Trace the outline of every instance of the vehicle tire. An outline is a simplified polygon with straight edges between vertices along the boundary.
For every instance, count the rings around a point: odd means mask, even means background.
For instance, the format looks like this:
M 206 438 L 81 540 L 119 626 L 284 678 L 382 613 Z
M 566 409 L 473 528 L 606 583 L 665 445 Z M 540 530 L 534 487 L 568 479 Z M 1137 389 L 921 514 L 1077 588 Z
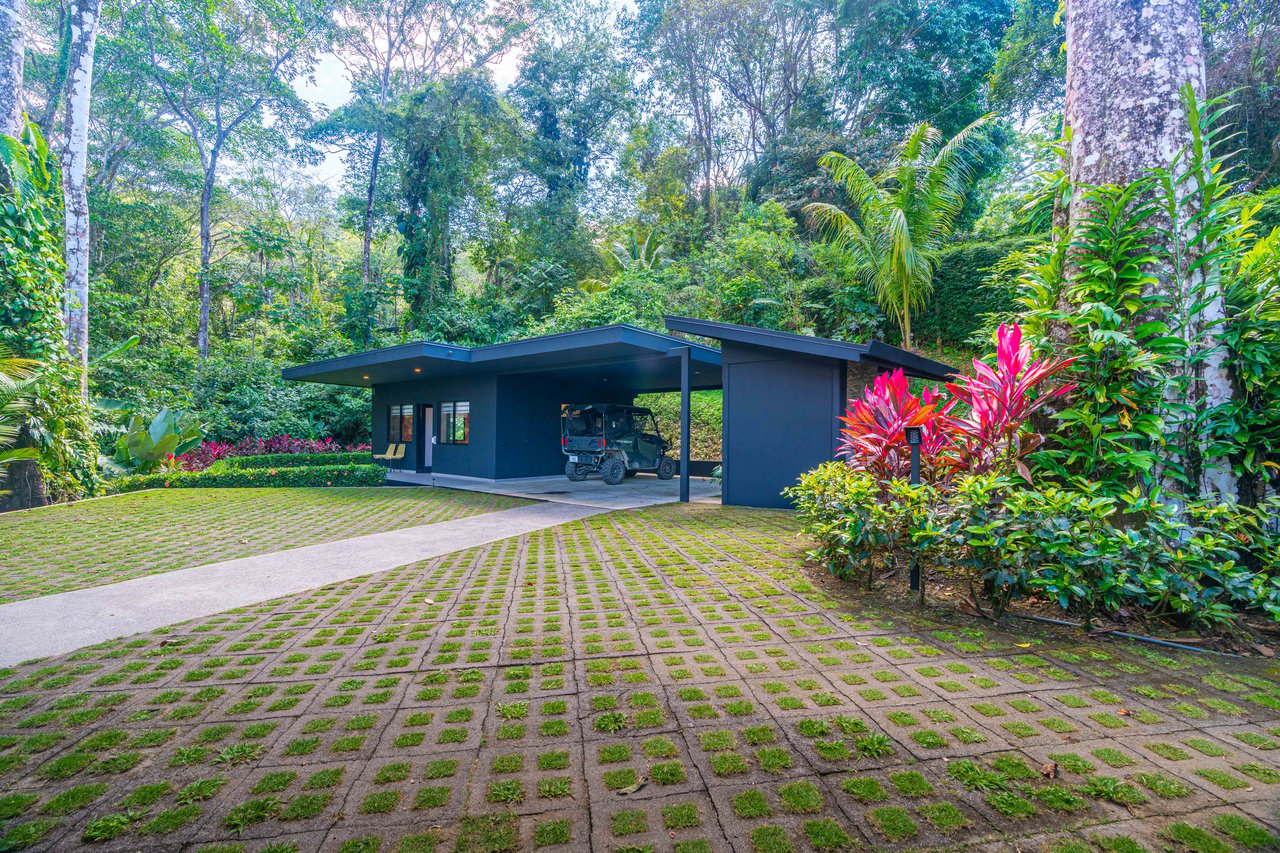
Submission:
M 587 476 L 587 466 L 569 461 L 565 464 L 565 474 L 568 480 L 575 482 L 580 482 L 585 480 Z
M 660 480 L 669 480 L 673 478 L 676 472 L 677 465 L 674 459 L 670 457 L 663 457 L 659 462 L 657 469 L 657 475 Z
M 609 485 L 618 485 L 624 481 L 626 474 L 626 468 L 625 464 L 621 458 L 614 456 L 605 460 L 600 469 L 604 482 Z

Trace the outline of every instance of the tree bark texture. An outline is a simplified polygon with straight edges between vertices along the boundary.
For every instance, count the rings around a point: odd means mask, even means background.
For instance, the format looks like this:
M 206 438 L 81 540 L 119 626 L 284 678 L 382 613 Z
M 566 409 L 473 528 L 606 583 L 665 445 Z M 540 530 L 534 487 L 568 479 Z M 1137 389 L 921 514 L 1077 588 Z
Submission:
M 3 122 L 2 133 L 14 137 L 19 137 L 23 129 L 23 95 L 26 0 L 0 0 L 0 118 Z
M 87 193 L 88 136 L 95 46 L 100 17 L 101 0 L 73 0 L 70 11 L 69 30 L 70 46 L 65 128 L 66 138 L 63 173 L 65 223 L 66 301 L 66 335 L 68 354 L 80 369 L 81 393 L 87 397 L 88 385 L 90 242 L 90 216 Z
M 216 142 L 210 154 L 200 201 L 200 264 L 198 273 L 199 301 L 200 299 L 197 335 L 197 349 L 199 358 L 207 359 L 210 352 L 210 345 L 211 275 L 212 241 L 210 208 L 216 180 L 217 160 L 220 152 Z
M 40 467 L 39 461 L 34 459 L 18 459 L 5 466 L 4 493 L 0 493 L 0 512 L 4 512 L 45 506 L 49 504 L 48 492 Z M 37 444 L 25 427 L 20 432 L 15 446 L 22 448 L 37 447 Z
M 1205 96 L 1205 51 L 1198 0 L 1066 0 L 1067 60 L 1065 123 L 1070 129 L 1069 172 L 1072 187 L 1128 184 L 1145 177 L 1151 169 L 1169 169 L 1193 139 L 1180 91 L 1189 84 L 1197 97 Z M 1231 400 L 1234 393 L 1221 348 L 1206 342 L 1213 327 L 1225 314 L 1216 279 L 1206 281 L 1203 273 L 1183 274 L 1193 260 L 1184 241 L 1178 244 L 1164 247 L 1177 262 L 1163 263 L 1156 269 L 1152 293 L 1168 298 L 1173 306 L 1143 318 L 1166 320 L 1172 332 L 1183 335 L 1193 348 L 1202 347 L 1203 358 L 1194 365 L 1194 380 L 1184 391 L 1200 412 Z M 1235 479 L 1226 460 L 1187 459 L 1203 493 L 1235 494 Z M 1068 213 L 1070 233 L 1089 215 L 1075 191 Z M 1206 304 L 1197 316 L 1177 320 L 1177 306 L 1201 299 Z M 1152 226 L 1182 234 L 1186 222 L 1152 221 Z M 1186 220 L 1193 210 L 1184 206 Z M 1067 275 L 1074 273 L 1069 258 Z
M 1074 183 L 1087 185 L 1124 184 L 1140 179 L 1148 168 L 1169 166 L 1190 137 L 1179 91 L 1189 82 L 1200 96 L 1205 90 L 1205 61 L 1198 0 L 1066 0 L 1067 52 L 1065 122 L 1073 131 L 1070 147 L 1070 177 Z

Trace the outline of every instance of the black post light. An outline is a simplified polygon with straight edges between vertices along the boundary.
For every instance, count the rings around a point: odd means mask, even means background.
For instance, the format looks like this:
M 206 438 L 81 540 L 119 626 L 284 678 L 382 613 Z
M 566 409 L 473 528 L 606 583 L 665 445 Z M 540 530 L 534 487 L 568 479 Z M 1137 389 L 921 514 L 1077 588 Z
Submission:
M 922 426 L 906 426 L 904 430 L 904 436 L 909 447 L 911 456 L 910 469 L 910 484 L 914 486 L 920 484 L 920 450 L 922 443 Z M 914 591 L 921 591 L 920 569 L 918 560 L 913 559 L 909 577 L 909 590 Z

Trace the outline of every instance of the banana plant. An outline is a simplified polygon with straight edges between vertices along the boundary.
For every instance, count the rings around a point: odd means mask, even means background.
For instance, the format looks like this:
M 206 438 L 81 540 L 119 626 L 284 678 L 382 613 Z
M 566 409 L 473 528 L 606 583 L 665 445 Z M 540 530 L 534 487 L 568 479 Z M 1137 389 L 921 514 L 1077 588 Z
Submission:
M 161 410 L 149 424 L 138 414 L 132 416 L 124 433 L 117 439 L 114 457 L 104 466 L 115 473 L 146 474 L 170 464 L 173 459 L 199 446 L 203 439 L 203 426 L 189 413 L 174 412 L 166 408 Z

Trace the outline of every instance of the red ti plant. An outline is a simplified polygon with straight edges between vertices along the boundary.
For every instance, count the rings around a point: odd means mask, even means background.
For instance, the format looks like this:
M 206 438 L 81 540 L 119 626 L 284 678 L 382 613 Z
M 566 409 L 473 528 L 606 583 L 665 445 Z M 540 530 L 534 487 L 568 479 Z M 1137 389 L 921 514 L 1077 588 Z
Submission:
M 955 401 L 944 402 L 936 389 L 927 386 L 920 397 L 911 393 L 903 370 L 897 369 L 890 373 L 879 374 L 865 390 L 862 398 L 854 401 L 840 420 L 846 425 L 841 429 L 842 438 L 835 455 L 845 458 L 852 468 L 870 473 L 883 485 L 887 480 L 908 476 L 910 464 L 910 450 L 903 431 L 908 426 L 922 427 L 922 478 L 926 480 L 940 479 L 938 466 L 948 466 L 950 439 L 948 413 Z
M 1042 444 L 1043 437 L 1036 432 L 1023 432 L 1023 426 L 1034 412 L 1076 387 L 1073 383 L 1036 395 L 1037 385 L 1071 365 L 1073 358 L 1055 362 L 1048 359 L 1032 360 L 1030 347 L 1023 344 L 1020 326 L 1001 324 L 997 336 L 997 361 L 994 368 L 978 360 L 973 361 L 974 376 L 960 376 L 946 386 L 956 402 L 965 403 L 971 411 L 965 417 L 951 419 L 952 438 L 960 469 L 977 474 L 1015 469 L 1030 482 L 1030 472 L 1022 459 Z

